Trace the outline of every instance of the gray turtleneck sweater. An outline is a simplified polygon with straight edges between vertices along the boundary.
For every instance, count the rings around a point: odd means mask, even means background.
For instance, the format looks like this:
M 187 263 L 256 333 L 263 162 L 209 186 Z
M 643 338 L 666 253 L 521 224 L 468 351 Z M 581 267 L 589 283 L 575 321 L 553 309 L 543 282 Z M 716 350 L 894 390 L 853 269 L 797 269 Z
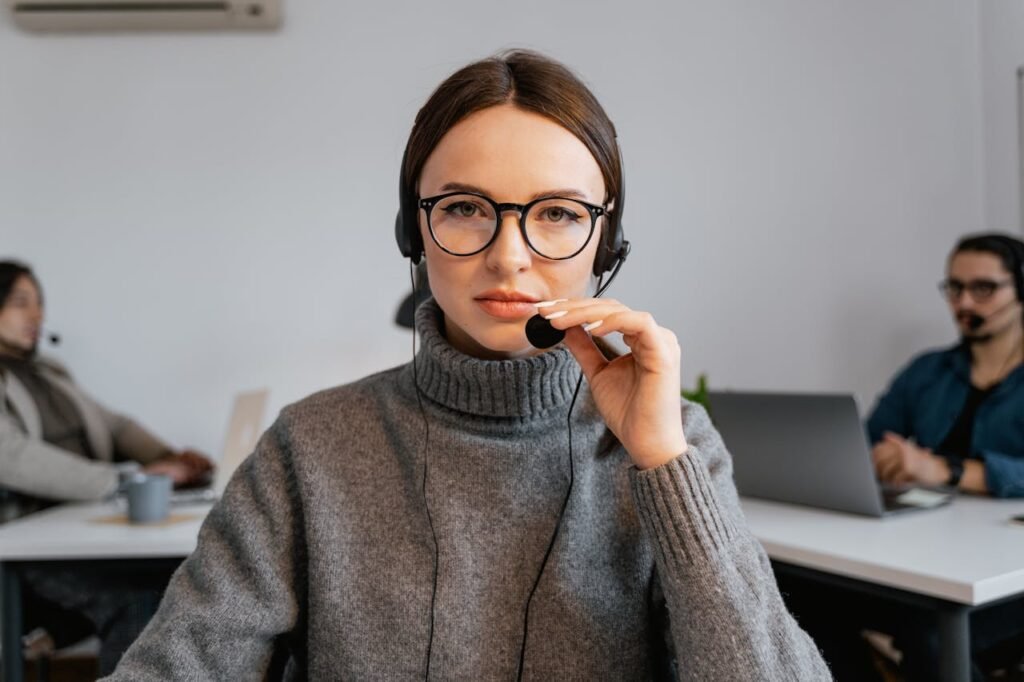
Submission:
M 782 603 L 765 553 L 746 528 L 733 484 L 728 454 L 702 408 L 684 403 L 681 411 L 690 450 L 662 467 L 639 472 L 601 420 L 584 382 L 567 428 L 569 408 L 581 370 L 564 347 L 528 359 L 485 361 L 462 355 L 444 340 L 437 304 L 427 302 L 416 319 L 423 343 L 414 363 L 319 393 L 285 409 L 238 472 L 202 527 L 197 548 L 175 575 L 157 615 L 108 680 L 256 680 L 286 651 L 291 673 L 313 679 L 410 680 L 437 680 L 515 680 L 523 648 L 523 679 L 639 680 L 665 677 L 672 659 L 682 680 L 818 680 L 831 678 L 812 640 L 798 627 Z M 570 431 L 574 480 L 558 533 L 546 565 L 544 559 L 569 487 Z M 541 574 L 524 626 L 528 595 Z

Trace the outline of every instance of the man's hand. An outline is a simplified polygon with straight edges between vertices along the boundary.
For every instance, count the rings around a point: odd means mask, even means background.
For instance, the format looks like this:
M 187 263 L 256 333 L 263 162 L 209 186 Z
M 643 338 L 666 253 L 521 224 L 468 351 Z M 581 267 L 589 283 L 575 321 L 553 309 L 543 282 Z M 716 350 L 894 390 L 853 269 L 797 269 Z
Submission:
M 872 457 L 878 478 L 886 483 L 898 485 L 916 483 L 928 486 L 944 485 L 948 480 L 950 473 L 946 460 L 934 454 L 931 450 L 919 447 L 912 442 L 894 433 L 886 432 L 882 440 L 873 447 Z

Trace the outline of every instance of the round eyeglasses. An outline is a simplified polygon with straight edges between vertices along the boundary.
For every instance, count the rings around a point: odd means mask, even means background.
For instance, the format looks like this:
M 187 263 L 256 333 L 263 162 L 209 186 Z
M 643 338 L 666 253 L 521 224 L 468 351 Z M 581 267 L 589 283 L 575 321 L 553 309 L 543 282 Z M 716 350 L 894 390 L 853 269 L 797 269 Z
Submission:
M 594 205 L 580 200 L 558 197 L 539 198 L 526 204 L 499 203 L 481 194 L 456 192 L 420 199 L 418 205 L 426 212 L 428 228 L 432 238 L 439 248 L 454 256 L 470 256 L 485 250 L 497 237 L 503 213 L 510 210 L 518 212 L 520 230 L 529 248 L 541 256 L 550 260 L 566 260 L 578 255 L 588 244 L 595 230 L 597 219 L 608 211 L 606 207 Z

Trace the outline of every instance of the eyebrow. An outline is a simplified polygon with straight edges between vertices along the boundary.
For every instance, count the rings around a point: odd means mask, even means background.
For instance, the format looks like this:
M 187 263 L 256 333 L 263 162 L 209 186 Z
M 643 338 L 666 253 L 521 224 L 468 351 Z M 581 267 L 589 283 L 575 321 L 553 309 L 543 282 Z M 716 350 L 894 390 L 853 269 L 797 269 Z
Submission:
M 573 198 L 589 201 L 587 195 L 583 192 L 579 190 L 570 188 L 562 188 L 560 189 L 548 190 L 537 193 L 528 199 L 527 203 L 540 199 L 556 197 Z M 440 188 L 442 192 L 454 191 L 459 192 L 466 192 L 484 195 L 489 197 L 492 195 L 482 188 L 468 183 L 451 182 L 445 184 Z

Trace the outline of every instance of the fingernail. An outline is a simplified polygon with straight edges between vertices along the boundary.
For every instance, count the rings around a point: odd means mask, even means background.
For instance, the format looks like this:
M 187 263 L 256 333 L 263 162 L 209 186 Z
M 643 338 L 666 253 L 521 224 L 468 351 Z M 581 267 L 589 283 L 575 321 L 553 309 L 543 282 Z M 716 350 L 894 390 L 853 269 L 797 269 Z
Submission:
M 588 332 L 602 325 L 604 320 L 598 320 L 593 322 L 583 325 L 582 329 L 587 332 Z
M 538 302 L 533 305 L 538 308 L 548 307 L 558 303 L 567 301 L 567 299 L 554 299 L 556 300 Z
M 545 319 L 549 320 L 553 320 L 566 315 L 568 311 L 557 311 L 557 312 L 544 316 Z

